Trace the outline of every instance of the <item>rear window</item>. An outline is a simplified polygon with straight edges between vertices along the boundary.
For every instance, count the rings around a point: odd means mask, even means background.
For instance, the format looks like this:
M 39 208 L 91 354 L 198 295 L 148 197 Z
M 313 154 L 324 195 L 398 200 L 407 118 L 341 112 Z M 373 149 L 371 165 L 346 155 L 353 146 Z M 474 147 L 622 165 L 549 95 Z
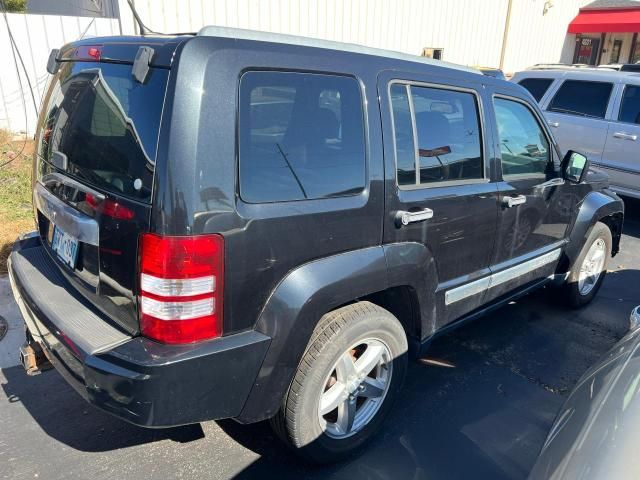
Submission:
M 548 109 L 550 111 L 594 118 L 604 118 L 613 86 L 612 83 L 587 81 L 567 80 L 562 85 L 551 102 Z
M 540 101 L 546 92 L 553 81 L 553 79 L 543 78 L 530 78 L 522 80 L 518 83 L 530 92 L 537 102 L 541 102 Z
M 133 80 L 130 65 L 99 63 L 63 63 L 52 83 L 43 121 L 38 152 L 41 157 L 63 171 L 81 181 L 115 194 L 146 202 L 150 200 L 159 127 L 168 74 L 168 69 L 151 69 L 144 85 Z
M 246 202 L 259 203 L 323 198 L 357 194 L 365 188 L 365 155 L 363 109 L 359 85 L 354 78 L 330 75 L 282 72 L 247 72 L 242 76 L 240 88 L 239 143 L 239 170 L 240 196 Z

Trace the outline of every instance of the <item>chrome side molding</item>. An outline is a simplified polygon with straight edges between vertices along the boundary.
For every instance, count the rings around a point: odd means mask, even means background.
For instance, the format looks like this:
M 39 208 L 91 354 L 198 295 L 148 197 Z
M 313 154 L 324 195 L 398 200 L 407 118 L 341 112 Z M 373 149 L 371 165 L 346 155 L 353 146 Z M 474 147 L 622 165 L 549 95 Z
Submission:
M 494 273 L 488 276 L 450 290 L 445 293 L 445 304 L 448 305 L 480 293 L 485 290 L 501 285 L 514 279 L 536 270 L 556 261 L 560 258 L 561 249 L 559 248 L 552 251 L 504 270 Z

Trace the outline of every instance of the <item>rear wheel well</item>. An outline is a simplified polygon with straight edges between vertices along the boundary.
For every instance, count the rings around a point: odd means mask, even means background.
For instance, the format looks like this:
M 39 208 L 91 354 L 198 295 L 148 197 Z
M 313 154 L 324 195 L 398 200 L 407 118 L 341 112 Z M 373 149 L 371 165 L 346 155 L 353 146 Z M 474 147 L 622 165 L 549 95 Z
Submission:
M 403 327 L 408 339 L 421 339 L 421 326 L 418 301 L 416 291 L 409 286 L 394 287 L 368 295 L 357 300 L 366 300 L 379 306 L 387 310 L 399 320 Z

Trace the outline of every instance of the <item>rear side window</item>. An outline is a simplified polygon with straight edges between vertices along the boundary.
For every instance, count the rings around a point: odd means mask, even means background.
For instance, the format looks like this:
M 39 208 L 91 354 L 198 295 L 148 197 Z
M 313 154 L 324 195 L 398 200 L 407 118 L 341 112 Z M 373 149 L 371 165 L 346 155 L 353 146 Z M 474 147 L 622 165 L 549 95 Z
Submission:
M 519 84 L 530 92 L 537 102 L 541 102 L 540 101 L 546 92 L 553 81 L 553 79 L 547 78 L 530 78 L 522 80 Z
M 638 86 L 627 85 L 625 88 L 618 118 L 619 121 L 629 123 L 640 124 L 640 87 Z
M 286 72 L 247 72 L 242 76 L 240 85 L 239 144 L 239 173 L 240 195 L 245 202 L 255 203 L 324 198 L 356 194 L 364 189 L 366 177 L 363 109 L 359 83 L 353 78 L 340 76 Z
M 134 81 L 131 72 L 131 65 L 103 63 L 63 62 L 57 76 L 52 80 L 39 140 L 38 153 L 45 160 L 79 180 L 110 192 L 143 201 L 150 201 L 159 128 L 169 70 L 152 69 L 144 85 Z
M 397 176 L 398 185 L 435 185 L 444 182 L 456 182 L 483 178 L 482 142 L 478 106 L 474 93 L 427 87 L 394 84 L 391 89 L 391 100 L 393 112 Z M 412 118 L 415 124 L 415 136 L 413 131 Z
M 548 110 L 554 112 L 570 114 L 594 118 L 604 118 L 613 86 L 612 83 L 587 81 L 570 80 L 566 80 L 562 85 L 554 97 L 549 106 Z

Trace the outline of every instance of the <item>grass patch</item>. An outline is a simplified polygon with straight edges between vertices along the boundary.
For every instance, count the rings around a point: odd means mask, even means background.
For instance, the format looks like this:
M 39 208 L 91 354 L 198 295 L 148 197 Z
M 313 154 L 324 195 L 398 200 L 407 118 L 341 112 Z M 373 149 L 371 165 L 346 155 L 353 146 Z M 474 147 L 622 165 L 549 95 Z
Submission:
M 31 156 L 33 152 L 33 141 L 28 139 L 26 144 L 22 139 L 15 140 L 12 135 L 5 131 L 0 130 L 0 274 L 7 274 L 6 260 L 11 250 L 13 243 L 19 234 L 29 231 L 34 229 L 31 194 L 31 179 L 32 165 Z

